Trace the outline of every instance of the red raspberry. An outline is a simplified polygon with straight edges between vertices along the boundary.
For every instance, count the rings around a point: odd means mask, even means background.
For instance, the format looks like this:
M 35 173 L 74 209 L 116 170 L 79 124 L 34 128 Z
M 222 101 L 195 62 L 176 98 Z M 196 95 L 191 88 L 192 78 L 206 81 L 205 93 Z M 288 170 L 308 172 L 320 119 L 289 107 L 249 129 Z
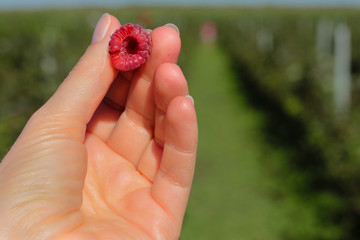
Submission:
M 126 71 L 131 70 L 137 68 L 146 61 L 150 54 L 151 49 L 152 45 L 150 34 L 138 25 L 129 23 L 122 26 L 112 34 L 109 44 L 109 51 L 111 58 L 114 67 L 121 71 Z

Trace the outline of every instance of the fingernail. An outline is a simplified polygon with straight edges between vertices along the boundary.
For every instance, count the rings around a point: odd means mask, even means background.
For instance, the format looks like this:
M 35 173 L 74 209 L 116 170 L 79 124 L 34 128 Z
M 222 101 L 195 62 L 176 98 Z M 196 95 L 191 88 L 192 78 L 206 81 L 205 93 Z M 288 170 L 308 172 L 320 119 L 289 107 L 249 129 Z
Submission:
M 179 29 L 175 24 L 171 23 L 168 23 L 164 25 L 172 28 L 177 31 L 180 36 L 180 32 Z
M 110 16 L 108 13 L 104 13 L 97 23 L 94 31 L 92 39 L 92 43 L 95 43 L 100 41 L 103 39 L 104 39 L 106 33 L 110 25 Z
M 191 100 L 194 106 L 194 100 L 192 96 L 190 95 L 186 95 L 185 97 Z
M 145 31 L 149 34 L 151 34 L 152 30 L 150 29 L 145 29 Z

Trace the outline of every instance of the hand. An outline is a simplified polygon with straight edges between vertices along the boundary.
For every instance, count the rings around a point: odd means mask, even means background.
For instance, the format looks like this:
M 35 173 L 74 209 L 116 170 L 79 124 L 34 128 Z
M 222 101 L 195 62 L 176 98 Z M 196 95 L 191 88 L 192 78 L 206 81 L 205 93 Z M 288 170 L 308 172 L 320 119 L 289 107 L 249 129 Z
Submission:
M 186 80 L 176 63 L 180 50 L 180 38 L 177 31 L 167 26 L 160 27 L 152 31 L 153 50 L 147 62 L 137 70 L 129 72 L 117 72 L 112 66 L 108 52 L 108 44 L 110 36 L 120 25 L 116 18 L 105 13 L 99 21 L 95 30 L 92 43 L 78 63 L 48 102 L 31 117 L 18 139 L 0 164 L 0 239 L 177 239 L 179 236 L 193 178 L 197 145 L 197 122 L 193 102 L 187 97 L 188 89 Z

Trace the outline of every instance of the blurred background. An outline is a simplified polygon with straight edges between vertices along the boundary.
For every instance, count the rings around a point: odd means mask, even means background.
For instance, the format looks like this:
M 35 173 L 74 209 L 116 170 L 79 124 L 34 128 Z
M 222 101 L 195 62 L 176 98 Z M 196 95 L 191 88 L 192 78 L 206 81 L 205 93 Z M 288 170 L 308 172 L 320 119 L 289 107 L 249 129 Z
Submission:
M 360 239 L 360 11 L 360 1 L 324 0 L 299 1 L 285 0 L 182 1 L 175 4 L 170 1 L 63 0 L 59 1 L 31 0 L 0 0 L 0 160 L 5 155 L 28 119 L 53 93 L 89 45 L 96 22 L 105 11 L 113 15 L 123 23 L 137 23 L 147 28 L 155 28 L 170 22 L 176 24 L 181 31 L 182 47 L 179 63 L 188 80 L 191 94 L 195 100 L 199 124 L 199 147 L 195 179 L 183 227 L 181 239 L 308 240 Z

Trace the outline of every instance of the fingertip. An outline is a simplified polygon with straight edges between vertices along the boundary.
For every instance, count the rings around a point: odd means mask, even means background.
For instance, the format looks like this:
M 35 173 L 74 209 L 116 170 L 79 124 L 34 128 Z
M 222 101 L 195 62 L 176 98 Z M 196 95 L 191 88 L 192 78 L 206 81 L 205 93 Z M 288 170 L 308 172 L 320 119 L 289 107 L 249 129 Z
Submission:
M 106 46 L 108 46 L 108 43 L 110 40 L 111 35 L 118 29 L 119 29 L 121 25 L 118 19 L 112 15 L 111 15 L 107 13 L 102 16 L 105 16 L 109 18 L 109 26 L 104 36 L 104 37 L 101 42 L 106 42 Z
M 163 25 L 169 27 L 173 29 L 177 32 L 178 35 L 180 35 L 180 30 L 179 29 L 175 24 L 171 23 L 166 23 L 168 24 Z
M 180 53 L 181 45 L 181 40 L 179 35 L 173 28 L 166 26 L 162 26 L 157 28 L 152 31 L 151 36 L 153 44 L 153 48 L 150 57 L 158 58 L 160 54 L 161 55 L 167 54 L 164 56 L 162 56 L 162 62 L 169 62 L 173 63 L 177 62 L 178 57 Z
M 163 25 L 165 26 L 161 26 L 154 29 L 151 33 L 153 35 L 152 37 L 156 36 L 154 37 L 160 36 L 165 37 L 174 41 L 180 43 L 180 36 L 178 31 L 177 31 L 172 27 L 168 25 Z
M 194 98 L 190 95 L 188 95 L 184 96 L 191 100 L 192 104 L 195 105 L 195 103 Z
M 188 89 L 187 82 L 183 73 L 179 66 L 175 64 L 171 63 L 163 63 L 156 69 L 154 77 L 154 94 L 155 100 L 157 107 L 163 111 L 165 111 L 169 103 L 174 97 L 179 96 L 184 96 L 188 94 Z
M 110 24 L 110 15 L 106 13 L 104 14 L 103 14 L 97 23 L 94 31 L 91 43 L 95 43 L 100 41 L 103 39 Z
M 180 68 L 177 64 L 173 63 L 164 63 L 160 65 L 159 65 L 157 69 L 156 70 L 157 73 L 170 72 L 175 74 L 179 73 L 182 74 L 182 72 Z
M 185 96 L 179 96 L 177 97 L 176 97 L 169 103 L 167 115 L 168 115 L 169 120 L 174 119 L 172 120 L 176 120 L 180 114 L 186 121 L 192 121 L 196 120 L 196 116 L 194 107 L 193 103 L 190 99 Z
M 119 20 L 114 16 L 110 14 L 108 15 L 110 15 L 111 23 L 115 28 L 116 29 L 112 32 L 110 33 L 116 32 L 114 31 L 118 29 L 119 27 L 120 29 L 121 24 Z
M 111 18 L 111 21 L 115 24 L 119 25 L 120 28 L 120 24 L 121 25 L 119 20 L 114 16 L 110 14 L 109 14 Z
M 191 153 L 196 152 L 197 145 L 198 139 L 198 130 L 196 112 L 193 104 L 191 100 L 184 96 L 178 96 L 172 100 L 169 104 L 166 115 L 165 138 L 165 142 L 173 146 L 182 151 Z

